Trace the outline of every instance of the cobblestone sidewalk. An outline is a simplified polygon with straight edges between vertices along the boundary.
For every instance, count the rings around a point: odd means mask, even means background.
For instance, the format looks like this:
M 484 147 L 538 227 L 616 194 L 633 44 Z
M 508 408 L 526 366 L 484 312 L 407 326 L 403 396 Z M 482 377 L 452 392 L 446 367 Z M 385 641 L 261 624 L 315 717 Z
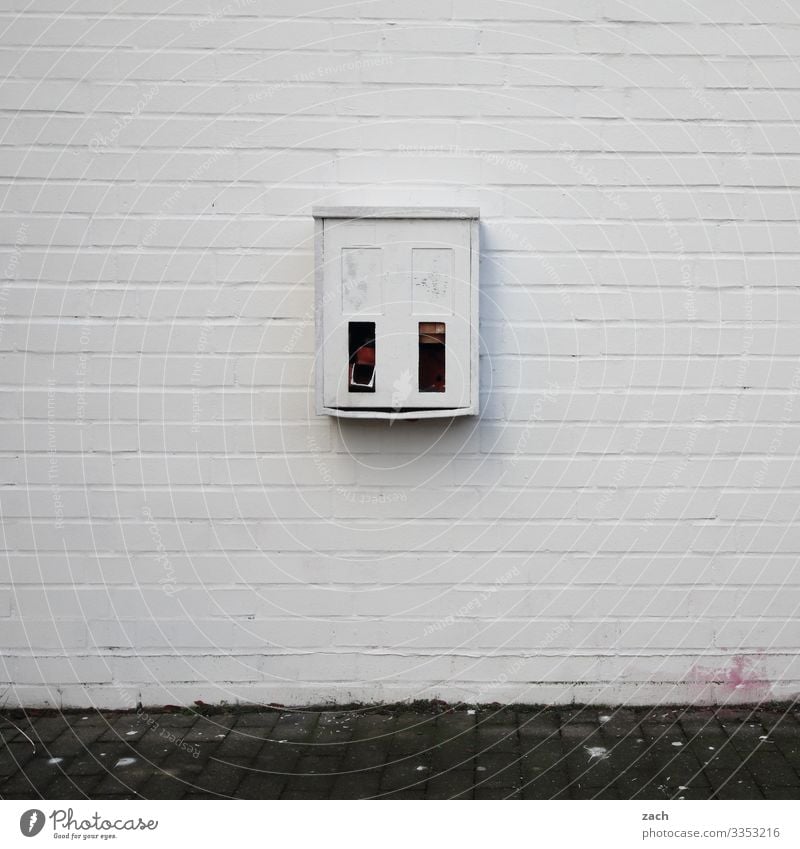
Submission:
M 243 709 L 227 712 L 175 711 L 35 713 L 10 712 L 0 715 L 0 798 L 98 799 L 113 798 L 192 798 L 303 799 L 341 798 L 490 799 L 612 798 L 667 799 L 800 799 L 800 710 L 794 705 L 754 709 L 641 709 L 456 707 L 433 703 L 414 710 L 407 706 L 328 710 Z

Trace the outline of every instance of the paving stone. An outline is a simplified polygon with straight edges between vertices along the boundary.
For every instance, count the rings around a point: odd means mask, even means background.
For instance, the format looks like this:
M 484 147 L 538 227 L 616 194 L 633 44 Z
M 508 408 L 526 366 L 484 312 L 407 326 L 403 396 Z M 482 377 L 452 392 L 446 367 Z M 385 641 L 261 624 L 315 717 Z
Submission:
M 288 782 L 280 798 L 285 799 L 325 799 L 329 798 L 335 782 L 334 774 L 311 776 L 307 775 L 290 777 Z
M 33 746 L 28 742 L 23 739 L 21 742 L 12 742 L 4 745 L 0 743 L 0 777 L 7 777 L 15 774 L 25 767 L 26 764 L 37 756 L 37 748 Z
M 379 743 L 370 743 L 362 742 L 353 744 L 348 750 L 343 761 L 343 767 L 349 770 L 364 770 L 382 767 L 389 761 L 389 749 L 391 742 L 389 738 Z
M 287 776 L 258 773 L 250 773 L 244 777 L 236 792 L 236 797 L 243 799 L 279 799 L 288 781 Z
M 108 765 L 107 770 L 97 785 L 98 792 L 104 793 L 138 793 L 150 779 L 153 775 L 159 772 L 159 768 L 152 763 L 140 757 L 132 756 L 112 760 Z
M 99 737 L 99 741 L 113 741 L 120 740 L 126 742 L 130 742 L 141 739 L 145 735 L 149 729 L 150 725 L 135 713 L 121 716 L 107 727 Z
M 624 738 L 634 734 L 638 737 L 638 717 L 633 710 L 624 708 L 611 708 L 598 711 L 598 724 L 605 738 Z
M 602 788 L 611 786 L 616 780 L 621 767 L 607 755 L 594 755 L 591 750 L 585 750 L 580 753 L 574 753 L 567 756 L 566 761 L 568 773 L 572 782 L 578 782 L 584 787 Z
M 800 726 L 797 722 L 791 711 L 782 709 L 759 709 L 756 713 L 756 718 L 767 731 L 773 731 L 779 728 L 785 728 L 796 735 L 800 730 Z
M 596 727 L 597 723 L 597 709 L 589 708 L 585 706 L 579 706 L 572 708 L 559 708 L 555 713 L 559 720 L 561 726 L 572 724 L 576 725 L 583 724 Z
M 677 755 L 665 753 L 663 759 L 659 759 L 659 755 L 656 751 L 653 755 L 657 762 L 658 770 L 654 778 L 669 786 L 700 786 L 708 783 L 707 774 L 704 767 L 688 752 L 683 752 Z
M 525 787 L 520 791 L 522 799 L 546 801 L 565 799 L 571 799 L 569 791 L 566 787 L 561 787 L 556 790 L 545 789 L 538 785 L 534 785 Z
M 340 771 L 337 759 L 323 756 L 315 753 L 302 755 L 297 762 L 294 769 L 294 773 L 298 775 L 338 775 Z
M 293 773 L 298 762 L 308 751 L 307 747 L 297 744 L 283 743 L 267 740 L 250 761 L 251 767 L 267 772 L 282 773 Z M 219 751 L 215 754 L 218 756 Z
M 396 759 L 424 751 L 432 752 L 436 744 L 435 733 L 432 725 L 426 728 L 412 729 L 399 731 L 392 738 L 390 752 L 390 758 Z
M 355 717 L 347 721 L 337 722 L 322 715 L 318 724 L 311 736 L 308 746 L 308 751 L 318 757 L 342 759 L 347 752 L 348 744 L 353 735 L 355 724 Z
M 287 742 L 304 743 L 311 740 L 312 734 L 319 722 L 319 714 L 309 712 L 305 713 L 300 712 L 296 713 L 282 714 L 270 732 L 269 739 Z
M 493 710 L 492 709 L 482 710 L 478 722 L 479 725 L 486 726 L 493 724 L 514 727 L 517 723 L 517 717 L 515 708 L 501 706 Z
M 674 801 L 689 800 L 707 800 L 709 797 L 709 788 L 676 787 L 678 788 L 669 788 L 665 791 L 669 799 Z M 624 796 L 620 798 L 628 798 Z
M 238 714 L 236 720 L 236 726 L 242 728 L 250 727 L 259 731 L 269 732 L 277 723 L 281 715 L 280 713 L 272 711 L 268 712 L 253 712 Z
M 614 746 L 614 755 L 618 768 L 613 785 L 622 798 L 632 798 L 648 786 L 663 783 L 660 779 L 660 768 L 657 762 L 650 756 L 645 747 L 638 744 L 625 741 Z
M 667 786 L 661 781 L 644 772 L 634 773 L 627 771 L 622 775 L 618 776 L 613 783 L 613 787 L 623 799 L 646 798 L 663 798 L 662 791 L 657 789 Z
M 512 724 L 497 724 L 493 725 L 478 725 L 476 729 L 476 744 L 478 752 L 514 752 L 519 750 L 520 742 L 516 726 Z
M 382 770 L 369 770 L 360 772 L 338 775 L 334 783 L 331 794 L 332 799 L 360 799 L 373 798 L 379 794 L 381 774 Z
M 743 724 L 752 723 L 757 713 L 757 708 L 747 707 L 718 707 L 715 711 L 717 718 L 724 724 Z
M 427 729 L 435 728 L 437 723 L 437 715 L 428 715 L 415 712 L 398 712 L 395 717 L 394 728 L 395 735 L 405 731 L 422 733 Z
M 207 791 L 213 794 L 217 794 L 222 797 L 234 797 L 238 787 L 247 773 L 240 767 L 234 764 L 220 763 L 211 759 L 194 782 L 194 792 L 203 792 Z
M 214 743 L 225 738 L 236 723 L 237 719 L 236 715 L 230 714 L 223 714 L 199 718 L 186 732 L 181 738 L 181 742 L 186 743 Z
M 253 759 L 266 743 L 263 739 L 252 734 L 255 729 L 251 726 L 240 728 L 237 724 L 220 742 L 213 756 L 222 761 L 238 761 L 245 762 Z
M 88 710 L 62 714 L 67 720 L 71 726 L 77 729 L 82 728 L 86 728 L 94 726 L 104 728 L 108 727 L 109 723 L 115 720 L 121 714 L 113 712 L 104 712 L 90 709 Z
M 763 788 L 762 791 L 767 799 L 786 799 L 795 800 L 800 799 L 800 791 L 796 788 Z
M 382 774 L 380 788 L 381 792 L 390 792 L 402 790 L 417 790 L 423 788 L 428 779 L 429 770 L 421 764 L 419 759 L 415 758 L 409 761 L 393 763 L 386 766 Z M 419 769 L 420 765 L 424 768 Z
M 94 724 L 81 727 L 70 726 L 54 741 L 47 746 L 50 753 L 63 757 L 79 755 L 91 749 L 107 729 L 103 726 Z
M 85 753 L 72 759 L 70 763 L 70 774 L 81 776 L 95 776 L 107 773 L 107 770 L 105 763 L 90 753 Z
M 727 737 L 722 739 L 715 737 L 702 737 L 695 740 L 687 747 L 697 758 L 702 765 L 718 770 L 724 769 L 731 770 L 742 766 L 742 757 Z
M 95 798 L 99 780 L 99 776 L 76 775 L 72 773 L 68 775 L 61 775 L 48 784 L 46 790 L 43 794 L 45 798 L 54 799 L 66 799 Z
M 388 734 L 392 733 L 394 726 L 394 717 L 390 714 L 367 714 L 356 717 L 352 741 L 365 740 L 373 740 L 377 738 L 381 738 Z
M 443 799 L 472 798 L 475 785 L 475 772 L 471 769 L 452 769 L 446 771 L 436 772 L 430 776 L 426 788 L 426 798 L 435 799 Z
M 425 794 L 423 790 L 402 790 L 398 791 L 378 794 L 380 795 L 376 798 L 391 800 L 395 799 L 400 800 L 421 800 L 425 798 Z
M 142 787 L 141 794 L 145 799 L 181 799 L 192 789 L 192 785 L 181 779 L 169 774 L 163 773 L 155 775 Z
M 234 798 L 224 794 L 215 793 L 212 791 L 206 791 L 195 789 L 186 793 L 183 800 L 218 800 L 230 798 Z
M 662 724 L 658 724 L 651 722 L 642 722 L 640 726 L 643 738 L 654 747 L 658 747 L 666 749 L 673 747 L 679 748 L 684 747 L 688 744 L 688 739 L 681 725 L 676 722 Z
M 26 718 L 25 720 L 13 720 L 19 728 L 15 739 L 24 740 L 23 732 L 33 739 L 38 744 L 48 744 L 60 736 L 69 726 L 69 718 L 61 713 L 51 717 Z M 0 722 L 0 732 L 4 738 L 9 739 L 6 735 L 7 730 L 14 730 Z
M 105 797 L 123 794 L 138 795 L 152 778 L 152 774 L 144 776 L 117 776 L 106 774 L 94 787 L 94 792 L 98 796 Z
M 374 798 L 575 799 L 612 798 L 666 801 L 670 799 L 794 799 L 800 795 L 800 722 L 797 711 L 779 707 L 713 710 L 708 708 L 631 709 L 577 708 L 520 710 L 492 706 L 476 710 L 430 711 L 229 711 L 202 716 L 197 713 L 95 712 L 37 714 L 13 720 L 19 729 L 0 723 L 0 799 L 61 798 L 230 798 L 275 799 Z M 36 749 L 23 737 L 22 730 L 35 740 Z
M 600 731 L 599 725 L 572 721 L 561 726 L 560 733 L 565 746 L 572 747 L 579 743 L 583 743 L 593 736 L 600 737 Z
M 340 714 L 333 712 L 324 712 L 319 715 L 317 724 L 311 735 L 310 742 L 316 746 L 332 745 L 337 746 L 347 742 L 352 738 L 358 718 L 356 714 Z
M 14 776 L 6 778 L 0 785 L 0 798 L 42 798 L 43 793 L 47 787 L 47 782 L 41 782 L 41 784 L 36 784 L 27 776 L 25 772 L 18 772 Z
M 767 736 L 764 728 L 759 724 L 755 726 L 750 723 L 736 725 L 730 722 L 723 724 L 723 728 L 727 733 L 731 743 L 741 757 L 745 758 L 757 751 L 762 747 L 763 738 Z
M 26 763 L 22 771 L 26 780 L 33 786 L 42 791 L 46 791 L 49 785 L 56 779 L 65 775 L 64 769 L 69 765 L 68 760 L 53 759 L 46 757 L 36 757 Z
M 520 791 L 523 799 L 532 799 L 547 800 L 557 798 L 569 798 L 569 779 L 565 771 L 559 768 L 550 768 L 538 773 L 524 771 Z
M 563 753 L 560 749 L 554 748 L 535 748 L 524 752 L 519 759 L 520 767 L 524 773 L 539 774 L 543 772 L 552 771 L 566 773 L 566 761 Z
M 473 770 L 472 762 L 475 754 L 475 742 L 462 741 L 457 738 L 458 742 L 435 745 L 430 754 L 430 763 L 433 770 L 442 771 L 455 769 L 460 770 Z
M 159 766 L 162 768 L 189 768 L 193 770 L 195 766 L 206 764 L 212 755 L 216 755 L 219 744 L 215 743 L 203 743 L 187 744 L 180 746 L 173 746 L 168 755 Z
M 513 753 L 477 753 L 475 760 L 476 767 L 475 771 L 477 786 L 508 787 L 519 787 L 522 782 L 521 758 Z
M 111 772 L 117 762 L 130 759 L 140 760 L 141 756 L 138 751 L 128 744 L 108 742 L 99 742 L 79 753 L 72 758 L 71 763 L 80 764 L 79 772 Z M 153 759 L 144 759 L 145 766 L 152 768 Z M 94 769 L 91 765 L 92 761 L 95 765 Z
M 687 734 L 704 733 L 702 734 L 717 733 L 723 733 L 716 711 L 712 708 L 701 708 L 686 709 L 679 714 L 678 721 Z
M 563 752 L 560 748 L 547 745 L 533 748 L 524 752 L 519 760 L 519 766 L 524 779 L 528 780 L 550 775 L 556 775 L 563 776 L 566 780 L 567 768 Z
M 773 738 L 775 743 L 775 747 L 781 754 L 788 764 L 793 768 L 796 773 L 800 774 L 800 734 L 791 738 L 771 732 Z
M 640 725 L 660 726 L 666 728 L 670 728 L 678 724 L 683 714 L 683 710 L 678 708 L 671 708 L 656 707 L 644 709 L 639 712 L 639 721 Z
M 556 710 L 549 708 L 517 708 L 514 712 L 514 719 L 519 729 L 526 728 L 530 729 L 539 727 L 548 733 L 558 730 L 562 723 L 561 716 Z
M 158 727 L 174 729 L 181 729 L 185 730 L 191 727 L 198 721 L 199 715 L 193 712 L 185 713 L 158 713 L 154 711 L 148 711 L 144 710 L 139 713 L 139 717 L 146 723 L 154 727 Z
M 757 799 L 764 798 L 760 788 L 754 783 L 741 784 L 738 782 L 729 782 L 722 787 L 713 791 L 710 798 L 715 798 L 723 800 L 748 799 Z
M 533 714 L 519 713 L 518 718 L 517 730 L 520 740 L 555 739 L 560 738 L 560 725 L 556 717 L 548 714 Z
M 499 787 L 478 786 L 474 792 L 474 799 L 481 800 L 522 799 L 521 791 L 518 789 Z
M 465 737 L 471 736 L 474 732 L 476 725 L 476 719 L 474 714 L 469 714 L 465 712 L 456 712 L 452 713 L 448 713 L 438 716 L 435 724 L 436 734 L 436 738 L 438 742 L 446 742 Z
M 570 791 L 570 798 L 578 800 L 613 799 L 619 799 L 620 797 L 616 790 L 609 786 L 599 787 L 581 787 L 573 786 Z
M 195 744 L 201 748 L 198 757 L 180 749 L 175 749 L 157 768 L 157 773 L 152 780 L 161 793 L 163 788 L 180 786 L 181 795 L 194 790 L 208 762 L 214 747 L 203 744 Z M 150 798 L 151 782 L 145 782 L 140 788 L 137 782 L 137 790 L 143 794 L 146 798 Z M 114 772 L 115 776 L 124 780 L 125 771 L 121 769 Z M 169 798 L 162 796 L 157 796 L 152 798 Z M 130 772 L 131 768 L 125 768 Z
M 747 769 L 753 776 L 759 786 L 788 787 L 800 787 L 800 777 L 784 758 L 780 752 L 774 753 L 768 753 L 764 751 L 760 751 L 743 759 Z

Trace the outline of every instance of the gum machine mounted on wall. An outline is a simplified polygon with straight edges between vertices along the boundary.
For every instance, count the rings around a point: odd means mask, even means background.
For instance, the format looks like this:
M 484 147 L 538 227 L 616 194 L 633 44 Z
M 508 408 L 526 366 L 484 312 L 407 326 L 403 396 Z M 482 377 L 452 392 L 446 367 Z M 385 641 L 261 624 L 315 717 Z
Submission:
M 316 413 L 355 418 L 414 419 L 470 415 L 478 413 L 478 314 L 479 210 L 474 208 L 393 208 L 323 207 L 314 209 L 315 227 Z

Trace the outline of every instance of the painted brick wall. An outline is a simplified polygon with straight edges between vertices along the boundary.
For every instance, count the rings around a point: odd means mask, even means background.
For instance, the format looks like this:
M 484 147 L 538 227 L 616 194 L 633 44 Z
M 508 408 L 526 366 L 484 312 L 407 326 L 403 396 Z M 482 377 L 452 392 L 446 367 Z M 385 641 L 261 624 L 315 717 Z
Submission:
M 800 314 L 798 212 L 800 180 L 800 16 L 791 2 L 560 0 L 556 3 L 491 0 L 177 0 L 5 0 L 1 17 L 2 229 L 0 324 L 0 545 L 0 693 L 5 704 L 123 705 L 254 700 L 288 703 L 434 697 L 473 701 L 741 701 L 792 695 L 799 689 Z M 482 416 L 477 419 L 393 424 L 330 420 L 313 416 L 312 204 L 478 205 L 482 212 Z

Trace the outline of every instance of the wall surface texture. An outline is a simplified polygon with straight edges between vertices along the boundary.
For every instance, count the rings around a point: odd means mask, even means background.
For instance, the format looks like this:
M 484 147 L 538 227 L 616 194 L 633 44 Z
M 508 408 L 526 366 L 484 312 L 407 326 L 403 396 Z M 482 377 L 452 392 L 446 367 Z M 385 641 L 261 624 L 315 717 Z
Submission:
M 800 462 L 800 215 L 800 11 L 792 2 L 721 0 L 519 0 L 4 0 L 0 17 L 2 226 L 0 266 L 0 548 L 0 694 L 3 704 L 116 706 L 244 700 L 290 704 L 428 698 L 482 702 L 748 702 L 800 691 Z M 427 422 L 339 422 L 313 413 L 313 204 L 480 206 L 481 212 L 481 417 Z

